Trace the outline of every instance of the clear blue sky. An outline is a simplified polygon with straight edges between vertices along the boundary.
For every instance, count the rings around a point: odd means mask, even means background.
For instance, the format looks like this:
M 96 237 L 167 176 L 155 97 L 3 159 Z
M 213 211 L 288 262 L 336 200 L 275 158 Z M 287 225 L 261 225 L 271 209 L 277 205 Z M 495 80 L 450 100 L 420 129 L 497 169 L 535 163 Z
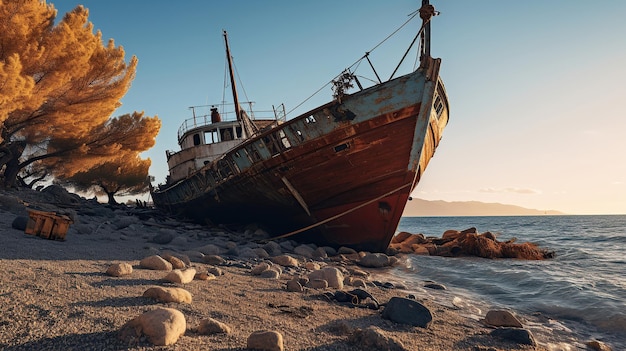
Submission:
M 440 146 L 413 196 L 429 200 L 498 202 L 545 210 L 552 209 L 574 214 L 626 214 L 626 23 L 626 1 L 538 0 L 521 1 L 477 0 L 430 0 L 442 14 L 434 18 L 432 55 L 443 59 L 442 74 L 451 102 L 451 117 Z M 184 119 L 191 117 L 189 106 L 221 102 L 224 88 L 224 48 L 221 30 L 227 30 L 244 94 L 262 110 L 284 103 L 289 112 L 405 22 L 409 14 L 419 8 L 421 1 L 236 1 L 189 1 L 66 0 L 50 1 L 62 15 L 81 3 L 90 10 L 90 20 L 107 41 L 111 37 L 126 50 L 127 60 L 134 54 L 139 60 L 136 79 L 115 115 L 140 111 L 164 121 L 155 147 L 143 155 L 152 159 L 151 174 L 162 183 L 167 173 L 165 150 L 178 150 L 175 133 Z M 412 40 L 412 28 L 371 60 L 388 76 Z M 328 88 L 293 113 L 291 117 L 331 98 Z

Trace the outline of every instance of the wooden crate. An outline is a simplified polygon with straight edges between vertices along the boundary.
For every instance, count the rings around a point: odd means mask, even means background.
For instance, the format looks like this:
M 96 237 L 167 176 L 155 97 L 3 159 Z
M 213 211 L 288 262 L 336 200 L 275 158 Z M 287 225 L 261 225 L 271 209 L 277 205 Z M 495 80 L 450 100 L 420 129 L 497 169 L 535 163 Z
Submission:
M 24 233 L 38 236 L 44 238 L 54 240 L 65 240 L 66 233 L 72 220 L 67 215 L 59 215 L 54 212 L 47 212 L 29 209 L 29 219 Z

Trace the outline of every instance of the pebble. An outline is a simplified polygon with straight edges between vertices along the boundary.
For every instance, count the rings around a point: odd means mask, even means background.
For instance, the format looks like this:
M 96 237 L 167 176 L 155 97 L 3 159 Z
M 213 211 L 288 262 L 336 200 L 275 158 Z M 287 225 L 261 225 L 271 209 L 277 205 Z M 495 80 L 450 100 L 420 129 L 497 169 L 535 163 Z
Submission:
M 299 279 L 293 278 L 295 279 L 290 280 L 286 283 L 286 287 L 287 291 L 294 292 L 301 292 L 303 291 L 303 287 L 301 283 L 297 280 Z
M 177 269 L 173 270 L 166 275 L 164 279 L 173 283 L 184 284 L 189 283 L 194 280 L 197 271 L 193 268 L 188 268 L 183 270 Z
M 487 312 L 484 322 L 492 326 L 501 327 L 509 327 L 522 328 L 523 326 L 521 322 L 510 312 L 505 310 L 491 310 Z
M 343 282 L 344 278 L 342 272 L 338 268 L 334 267 L 325 267 L 322 269 L 311 272 L 308 276 L 311 281 L 316 280 L 324 280 L 328 283 L 328 287 L 339 289 L 343 289 Z
M 297 259 L 291 256 L 287 255 L 280 255 L 271 258 L 271 261 L 282 266 L 287 267 L 298 267 L 299 263 Z
M 212 318 L 207 318 L 209 319 L 202 320 L 199 325 L 197 329 L 198 333 L 203 335 L 220 334 L 227 334 L 231 333 L 231 328 L 227 325 Z
M 506 327 L 504 328 L 499 328 L 492 331 L 491 335 L 498 338 L 513 341 L 519 344 L 530 345 L 535 346 L 536 342 L 532 334 L 529 330 L 525 329 L 517 328 L 510 328 Z
M 110 265 L 106 271 L 106 275 L 117 277 L 126 276 L 132 274 L 133 270 L 132 266 L 130 264 L 126 263 L 118 263 Z
M 364 329 L 358 329 L 354 330 L 348 339 L 349 343 L 356 345 L 359 350 L 368 350 L 391 351 L 408 351 L 402 343 L 385 334 L 385 332 L 376 326 L 370 326 Z
M 202 272 L 201 273 L 197 273 L 194 278 L 196 280 L 208 281 L 209 280 L 215 280 L 216 278 L 216 276 L 210 273 Z
M 393 265 L 388 255 L 381 253 L 368 253 L 358 261 L 358 264 L 364 267 L 373 268 L 380 268 L 389 266 Z
M 250 349 L 266 351 L 284 351 L 283 340 L 283 335 L 276 331 L 272 331 L 262 330 L 253 332 L 247 339 L 247 348 Z
M 190 303 L 192 302 L 192 297 L 191 293 L 184 289 L 175 287 L 150 287 L 143 293 L 143 297 L 147 297 L 155 299 L 162 302 Z
M 260 275 L 265 271 L 269 270 L 271 266 L 269 263 L 265 262 L 261 262 L 254 267 L 252 268 L 251 273 L 253 275 Z
M 182 269 L 186 267 L 186 265 L 184 261 L 179 258 L 174 256 L 170 254 L 164 254 L 162 257 L 167 261 L 171 263 L 173 269 Z
M 153 270 L 161 270 L 168 271 L 173 269 L 172 264 L 161 257 L 157 255 L 153 255 L 145 258 L 140 261 L 140 267 Z

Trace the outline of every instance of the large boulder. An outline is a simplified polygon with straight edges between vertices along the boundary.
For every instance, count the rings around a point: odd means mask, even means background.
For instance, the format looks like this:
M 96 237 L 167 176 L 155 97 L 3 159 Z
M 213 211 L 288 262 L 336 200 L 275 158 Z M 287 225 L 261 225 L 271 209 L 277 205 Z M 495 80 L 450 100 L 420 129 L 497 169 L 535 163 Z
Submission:
M 433 318 L 432 314 L 428 308 L 414 300 L 398 297 L 392 297 L 387 304 L 382 313 L 382 318 L 390 320 L 397 323 L 427 328 L 431 322 Z
M 129 343 L 139 339 L 142 336 L 146 336 L 151 343 L 157 346 L 164 346 L 171 345 L 177 342 L 180 336 L 184 335 L 186 328 L 186 321 L 184 316 L 180 311 L 170 308 L 158 308 L 147 312 L 129 321 L 123 325 L 119 332 L 119 337 L 123 340 Z

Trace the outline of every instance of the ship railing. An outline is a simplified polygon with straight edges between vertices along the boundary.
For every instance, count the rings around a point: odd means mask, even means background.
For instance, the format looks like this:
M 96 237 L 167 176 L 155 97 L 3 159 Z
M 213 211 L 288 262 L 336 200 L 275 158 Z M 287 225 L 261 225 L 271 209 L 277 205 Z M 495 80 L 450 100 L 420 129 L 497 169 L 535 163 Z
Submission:
M 180 140 L 185 133 L 196 128 L 207 126 L 212 124 L 211 113 L 211 108 L 216 108 L 220 115 L 220 122 L 232 122 L 237 120 L 234 104 L 230 103 L 220 103 L 222 104 L 202 105 L 188 107 L 192 112 L 192 118 L 184 120 L 178 130 L 178 140 Z M 242 108 L 248 115 L 251 119 L 256 120 L 256 119 L 265 120 L 274 119 L 278 121 L 284 121 L 285 119 L 284 107 L 282 104 L 272 110 L 254 110 L 252 109 L 254 102 L 242 102 L 241 104 Z

